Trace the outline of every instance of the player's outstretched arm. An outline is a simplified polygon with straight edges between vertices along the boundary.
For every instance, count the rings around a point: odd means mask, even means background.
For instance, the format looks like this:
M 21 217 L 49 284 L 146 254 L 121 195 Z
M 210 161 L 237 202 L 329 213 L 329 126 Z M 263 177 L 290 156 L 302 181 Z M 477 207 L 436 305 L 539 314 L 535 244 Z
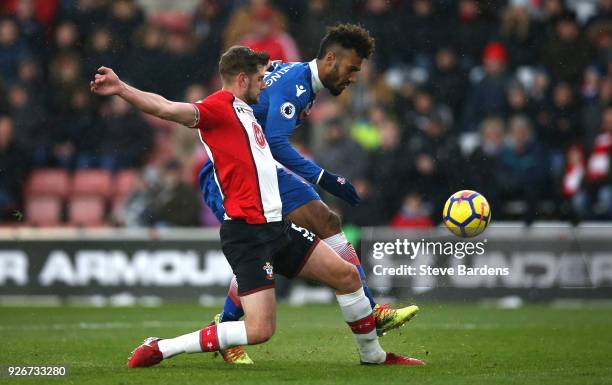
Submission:
M 196 111 L 193 104 L 170 101 L 159 95 L 152 93 L 142 91 L 125 83 L 116 75 L 112 69 L 105 67 L 100 67 L 94 77 L 94 80 L 90 81 L 90 90 L 98 95 L 107 96 L 117 95 L 144 112 L 159 117 L 163 119 L 176 122 L 189 127 L 193 126 L 196 122 Z
M 342 199 L 354 207 L 360 202 L 360 198 L 352 184 L 342 176 L 336 175 L 324 170 L 314 162 L 305 158 L 290 144 L 289 139 L 293 132 L 297 123 L 297 112 L 300 101 L 291 94 L 275 94 L 270 99 L 266 123 L 266 127 L 273 127 L 265 132 L 273 157 L 284 166 L 313 184 L 318 185 L 330 193 Z

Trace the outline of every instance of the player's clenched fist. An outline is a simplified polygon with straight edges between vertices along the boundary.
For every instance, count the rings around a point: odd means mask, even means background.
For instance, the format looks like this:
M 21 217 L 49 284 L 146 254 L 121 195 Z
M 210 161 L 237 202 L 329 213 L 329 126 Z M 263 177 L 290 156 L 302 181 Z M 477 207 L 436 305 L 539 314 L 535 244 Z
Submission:
M 112 69 L 101 66 L 97 71 L 94 77 L 94 80 L 90 81 L 90 87 L 91 91 L 99 95 L 107 96 L 112 95 L 118 94 L 121 88 L 121 82 L 119 78 Z

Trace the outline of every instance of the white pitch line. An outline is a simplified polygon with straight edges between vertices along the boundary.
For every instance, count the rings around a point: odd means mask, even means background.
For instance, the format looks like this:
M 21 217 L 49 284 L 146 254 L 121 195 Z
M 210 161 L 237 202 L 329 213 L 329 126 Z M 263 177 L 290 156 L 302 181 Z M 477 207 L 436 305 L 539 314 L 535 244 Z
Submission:
M 42 330 L 72 330 L 76 329 L 89 330 L 135 329 L 150 328 L 166 328 L 175 327 L 186 328 L 201 327 L 207 322 L 187 321 L 144 321 L 142 322 L 90 322 L 68 323 L 42 324 L 0 325 L 0 331 L 21 330 L 27 330 L 31 331 Z M 484 324 L 470 323 L 418 323 L 418 321 L 406 325 L 402 330 L 417 329 L 463 330 L 484 330 L 514 328 L 519 328 L 523 326 L 517 324 L 510 324 L 488 323 Z
M 31 324 L 9 325 L 0 325 L 0 331 L 7 330 L 72 330 L 76 329 L 91 330 L 131 329 L 150 328 L 173 327 L 195 327 L 204 325 L 207 322 L 187 321 L 164 322 L 160 321 L 146 321 L 142 322 L 135 322 L 131 323 L 127 322 L 104 322 L 100 323 L 92 322 L 67 323 L 45 324 Z

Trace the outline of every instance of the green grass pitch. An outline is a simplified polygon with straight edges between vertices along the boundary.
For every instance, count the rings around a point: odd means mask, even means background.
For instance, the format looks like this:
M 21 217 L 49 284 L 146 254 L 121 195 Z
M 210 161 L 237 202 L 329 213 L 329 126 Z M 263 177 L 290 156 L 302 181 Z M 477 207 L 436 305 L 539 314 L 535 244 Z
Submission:
M 24 378 L 12 380 L 0 377 L 0 383 L 89 384 L 121 385 L 134 384 L 283 384 L 291 382 L 301 384 L 487 384 L 612 384 L 612 308 L 557 309 L 546 306 L 527 306 L 518 310 L 490 309 L 472 305 L 421 304 L 421 313 L 408 324 L 382 338 L 382 344 L 387 350 L 423 359 L 429 364 L 425 367 L 360 367 L 352 335 L 341 319 L 336 306 L 279 307 L 277 333 L 268 344 L 247 348 L 256 364 L 249 367 L 229 366 L 209 353 L 178 356 L 152 368 L 128 370 L 125 365 L 129 352 L 148 336 L 171 337 L 195 330 L 208 323 L 217 309 L 188 305 L 169 305 L 157 308 L 0 308 L 0 364 L 62 364 L 71 367 L 68 377 L 49 379 Z

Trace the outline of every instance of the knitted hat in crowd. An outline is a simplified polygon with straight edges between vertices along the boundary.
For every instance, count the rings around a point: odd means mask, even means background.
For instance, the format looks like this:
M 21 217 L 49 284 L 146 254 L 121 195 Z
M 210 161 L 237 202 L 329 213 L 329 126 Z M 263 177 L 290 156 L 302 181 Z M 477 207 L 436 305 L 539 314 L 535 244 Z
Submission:
M 508 57 L 507 50 L 503 44 L 499 42 L 490 42 L 484 47 L 482 58 L 483 62 L 490 60 L 498 60 L 504 63 L 507 63 Z

